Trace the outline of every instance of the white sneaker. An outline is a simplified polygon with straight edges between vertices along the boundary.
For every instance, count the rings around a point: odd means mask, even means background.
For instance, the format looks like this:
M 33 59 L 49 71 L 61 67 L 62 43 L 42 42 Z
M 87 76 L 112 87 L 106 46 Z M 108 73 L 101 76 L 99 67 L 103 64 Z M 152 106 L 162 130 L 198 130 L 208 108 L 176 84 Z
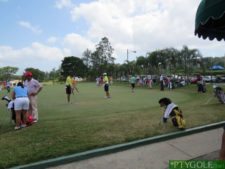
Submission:
M 19 126 L 16 126 L 15 125 L 14 130 L 18 130 L 22 127 Z
M 37 123 L 39 121 L 35 120 L 31 123 Z

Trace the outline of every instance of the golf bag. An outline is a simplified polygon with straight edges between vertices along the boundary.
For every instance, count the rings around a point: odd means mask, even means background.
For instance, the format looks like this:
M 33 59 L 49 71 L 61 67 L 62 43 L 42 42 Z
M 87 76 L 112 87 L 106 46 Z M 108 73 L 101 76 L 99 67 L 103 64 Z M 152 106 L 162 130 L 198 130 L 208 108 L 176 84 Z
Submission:
M 172 122 L 174 126 L 179 128 L 180 129 L 185 129 L 185 125 L 186 125 L 185 121 L 183 117 L 182 112 L 179 108 L 178 109 L 177 107 L 173 109 L 170 115 L 171 117 Z
M 218 86 L 214 86 L 214 93 L 215 97 L 217 97 L 220 103 L 221 102 L 223 104 L 225 104 L 225 94 L 222 88 Z
M 11 120 L 15 122 L 16 122 L 16 114 L 14 108 L 14 104 L 12 100 L 6 95 L 2 97 L 2 100 L 5 100 L 7 102 L 6 106 L 9 110 L 10 108 L 11 114 Z

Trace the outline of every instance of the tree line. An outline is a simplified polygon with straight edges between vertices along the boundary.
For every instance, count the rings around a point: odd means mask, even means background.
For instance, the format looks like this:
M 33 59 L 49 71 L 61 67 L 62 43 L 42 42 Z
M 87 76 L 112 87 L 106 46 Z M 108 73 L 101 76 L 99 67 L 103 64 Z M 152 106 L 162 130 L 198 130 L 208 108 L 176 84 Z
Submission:
M 65 80 L 66 76 L 71 73 L 76 76 L 84 77 L 90 80 L 93 80 L 104 72 L 106 72 L 111 76 L 118 78 L 123 76 L 127 76 L 131 74 L 147 75 L 148 74 L 152 75 L 167 74 L 169 75 L 174 74 L 178 74 L 186 76 L 192 75 L 196 73 L 207 74 L 209 73 L 209 69 L 212 65 L 217 64 L 224 66 L 225 56 L 221 57 L 203 57 L 198 49 L 189 49 L 185 44 L 181 50 L 173 48 L 168 48 L 157 50 L 151 52 L 147 52 L 144 56 L 139 56 L 133 61 L 127 61 L 121 64 L 115 63 L 115 59 L 113 56 L 113 52 L 114 50 L 108 38 L 104 36 L 96 46 L 95 50 L 86 49 L 83 53 L 81 57 L 73 56 L 67 56 L 63 59 L 61 64 L 58 69 L 53 69 L 49 72 L 44 72 L 38 69 L 34 68 L 26 68 L 25 72 L 26 71 L 31 71 L 36 79 L 42 81 L 46 81 L 50 80 L 55 81 L 61 81 Z M 9 80 L 16 77 L 15 75 L 19 68 L 7 66 L 0 68 L 0 80 Z

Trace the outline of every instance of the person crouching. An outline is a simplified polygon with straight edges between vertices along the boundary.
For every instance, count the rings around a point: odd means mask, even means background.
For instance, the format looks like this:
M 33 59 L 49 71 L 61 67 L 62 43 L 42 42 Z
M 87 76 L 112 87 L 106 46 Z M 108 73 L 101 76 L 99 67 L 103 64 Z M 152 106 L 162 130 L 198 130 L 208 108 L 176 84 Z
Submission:
M 16 125 L 14 129 L 16 130 L 20 129 L 24 127 L 26 127 L 27 119 L 27 113 L 29 108 L 29 104 L 28 91 L 26 86 L 25 88 L 22 82 L 19 82 L 15 88 L 14 88 L 12 93 L 12 97 L 14 100 L 14 109 L 16 113 Z M 21 115 L 22 113 L 22 118 L 24 119 L 21 119 Z
M 163 114 L 163 119 L 162 119 L 164 123 L 166 123 L 168 118 L 171 118 L 171 120 L 174 126 L 178 128 L 179 129 L 184 130 L 185 128 L 185 121 L 183 117 L 183 115 L 181 109 L 168 98 L 164 97 L 166 98 L 161 98 L 159 101 L 159 103 L 161 107 L 165 107 L 164 116 Z

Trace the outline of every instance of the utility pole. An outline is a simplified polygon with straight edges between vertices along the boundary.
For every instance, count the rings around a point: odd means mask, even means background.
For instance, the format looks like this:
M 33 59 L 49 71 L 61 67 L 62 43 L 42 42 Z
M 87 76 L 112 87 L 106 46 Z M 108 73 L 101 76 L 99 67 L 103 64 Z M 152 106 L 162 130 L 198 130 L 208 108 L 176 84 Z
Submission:
M 131 50 L 127 49 L 127 64 L 129 61 L 129 52 L 136 53 L 136 51 L 135 50 Z

